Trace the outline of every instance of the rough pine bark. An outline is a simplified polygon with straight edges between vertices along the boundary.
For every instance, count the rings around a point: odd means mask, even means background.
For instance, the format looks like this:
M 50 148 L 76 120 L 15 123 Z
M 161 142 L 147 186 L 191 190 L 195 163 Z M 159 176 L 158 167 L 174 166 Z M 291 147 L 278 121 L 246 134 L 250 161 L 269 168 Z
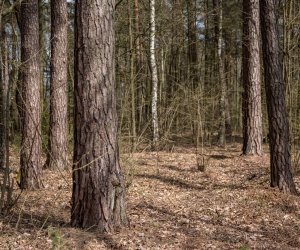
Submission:
M 283 72 L 282 65 L 280 61 L 280 55 L 277 29 L 276 24 L 274 0 L 260 0 L 260 11 L 263 53 L 265 86 L 266 90 L 268 116 L 269 124 L 269 141 L 270 149 L 271 187 L 277 187 L 284 192 L 291 193 L 297 193 L 293 179 L 291 168 L 291 157 L 289 139 L 289 126 L 285 98 L 285 88 L 283 78 Z
M 75 80 L 75 112 L 73 183 L 72 204 L 71 223 L 72 227 L 94 228 L 102 232 L 108 232 L 123 225 L 127 224 L 125 209 L 125 195 L 124 178 L 120 168 L 117 138 L 117 121 L 115 91 L 115 43 L 113 19 L 115 2 L 111 0 L 76 0 L 75 5 L 75 60 L 74 64 Z
M 21 95 L 22 109 L 22 141 L 20 157 L 20 171 L 21 175 L 20 182 L 20 187 L 23 189 L 34 189 L 42 187 L 41 172 L 42 168 L 41 157 L 41 140 L 40 95 L 39 45 L 39 35 L 38 12 L 38 0 L 24 0 L 21 4 L 20 22 L 21 38 L 21 77 L 22 91 Z
M 259 0 L 243 0 L 243 58 L 242 56 L 243 63 L 243 84 L 244 88 L 243 99 L 243 154 L 248 155 L 262 155 L 262 122 L 261 99 L 261 83 L 260 60 L 260 30 L 259 7 Z
M 67 0 L 52 0 L 51 3 L 51 74 L 50 97 L 50 118 L 49 141 L 49 149 L 46 163 L 46 167 L 51 168 L 58 168 L 62 169 L 67 167 L 67 147 L 68 137 L 67 114 L 67 63 L 67 20 Z

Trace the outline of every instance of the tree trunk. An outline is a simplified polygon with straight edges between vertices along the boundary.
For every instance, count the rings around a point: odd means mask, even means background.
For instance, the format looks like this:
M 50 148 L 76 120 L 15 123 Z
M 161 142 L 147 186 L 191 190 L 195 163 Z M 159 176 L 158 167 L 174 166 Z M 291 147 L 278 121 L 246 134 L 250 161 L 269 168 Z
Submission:
M 243 154 L 258 155 L 262 155 L 262 122 L 261 99 L 261 86 L 260 59 L 260 41 L 259 6 L 259 0 L 250 1 L 248 0 L 243 0 L 243 58 L 242 56 L 243 63 L 243 84 L 244 88 L 243 99 Z
M 289 141 L 289 125 L 285 100 L 285 88 L 283 78 L 283 71 L 282 64 L 280 60 L 280 55 L 278 37 L 275 14 L 275 6 L 273 0 L 260 0 L 260 11 L 263 53 L 265 84 L 267 101 L 267 105 L 269 125 L 269 140 L 271 159 L 270 165 L 271 171 L 271 187 L 277 187 L 284 192 L 291 193 L 297 193 L 293 179 L 291 168 L 291 157 Z
M 42 102 L 42 108 L 41 113 L 43 113 L 46 97 L 46 93 L 47 91 L 44 84 L 44 72 L 46 61 L 46 52 L 45 33 L 45 16 L 46 18 L 45 0 L 38 0 L 38 4 L 39 22 L 39 62 L 40 72 L 41 96 L 43 97 Z
M 217 54 L 218 76 L 218 78 L 220 86 L 220 98 L 219 102 L 220 116 L 220 120 L 218 140 L 220 145 L 225 145 L 226 141 L 226 112 L 225 108 L 226 90 L 226 83 L 224 77 L 224 73 L 223 52 L 223 47 L 222 49 L 223 43 L 223 11 L 222 0 L 214 0 L 214 5 L 215 11 L 217 14 L 216 19 L 217 17 L 216 28 L 216 34 Z
M 53 168 L 58 168 L 62 169 L 67 167 L 67 149 L 68 135 L 67 112 L 67 103 L 68 105 L 67 94 L 68 87 L 67 84 L 67 24 L 68 26 L 67 17 L 67 0 L 52 0 L 51 3 L 51 73 L 50 96 L 50 117 L 49 140 L 49 149 L 47 157 L 46 167 Z
M 134 152 L 136 148 L 137 137 L 136 134 L 136 94 L 136 88 L 134 70 L 134 58 L 135 60 L 133 45 L 134 45 L 133 36 L 132 17 L 131 2 L 128 0 L 128 35 L 129 39 L 130 61 L 130 79 L 131 99 L 131 122 L 132 142 L 132 151 Z
M 20 118 L 18 112 L 17 94 L 17 90 L 19 70 L 19 59 L 18 55 L 19 49 L 18 43 L 19 45 L 19 36 L 17 30 L 17 21 L 15 15 L 11 15 L 10 21 L 12 29 L 11 46 L 11 54 L 10 65 L 11 69 L 9 79 L 10 77 L 10 82 L 11 94 L 10 92 L 11 97 L 10 104 L 11 102 L 10 109 L 10 115 L 11 115 L 10 119 L 12 123 L 11 130 L 11 139 L 13 142 L 15 137 L 20 131 Z
M 117 136 L 117 120 L 115 90 L 115 51 L 114 22 L 113 18 L 115 5 L 113 0 L 98 0 L 94 1 L 78 0 L 75 3 L 75 60 L 74 64 L 75 80 L 75 108 L 74 141 L 72 211 L 71 216 L 71 225 L 75 227 L 88 228 L 94 227 L 101 232 L 108 232 L 127 223 L 125 211 L 125 195 L 124 178 L 120 169 Z
M 210 12 L 209 4 L 209 0 L 205 0 L 205 13 L 204 28 L 205 32 L 204 51 L 204 90 L 209 89 L 209 85 L 211 81 L 210 77 L 210 73 L 209 70 L 211 66 L 211 61 L 210 42 L 210 34 L 209 29 L 210 29 L 209 10 Z
M 178 0 L 172 0 L 172 18 L 173 22 L 170 24 L 172 25 L 171 32 L 171 39 L 169 61 L 169 68 L 167 78 L 167 100 L 166 104 L 169 105 L 171 104 L 174 92 L 175 92 L 178 82 L 178 68 L 179 48 L 178 44 L 179 34 L 179 24 L 178 20 L 181 13 L 179 13 L 179 8 L 180 6 Z
M 5 109 L 6 97 L 4 73 L 3 58 L 3 49 L 0 43 L 0 57 L 1 61 L 0 70 L 0 169 L 4 169 L 5 167 L 5 147 L 6 143 L 5 138 L 6 140 L 5 131 L 6 133 L 5 124 Z M 0 15 L 0 42 L 4 41 L 3 40 L 2 33 L 2 15 Z M 0 9 L 2 13 L 3 10 L 2 4 L 2 0 L 0 0 L 0 5 L 1 3 Z
M 158 76 L 156 60 L 155 49 L 156 24 L 155 21 L 155 0 L 150 0 L 150 65 L 151 69 L 152 85 L 152 114 L 153 136 L 153 141 L 155 145 L 158 141 L 159 139 L 158 118 L 157 110 L 158 80 Z
M 42 167 L 41 160 L 41 140 L 40 95 L 39 52 L 39 34 L 38 11 L 38 0 L 24 0 L 21 4 L 20 28 L 21 32 L 21 61 L 22 65 L 21 70 L 22 92 L 21 100 L 22 102 L 23 123 L 22 130 L 22 142 L 20 160 L 20 174 L 21 172 L 20 187 L 23 189 L 34 189 L 42 187 L 41 172 Z
M 0 114 L 1 112 L 0 122 L 1 126 L 0 128 L 1 133 L 0 144 L 1 148 L 0 163 L 1 172 L 0 190 L 0 214 L 9 211 L 8 207 L 12 204 L 12 200 L 13 182 L 10 176 L 9 148 L 9 133 L 10 115 L 11 95 L 12 91 L 9 72 L 9 58 L 8 54 L 10 50 L 9 50 L 7 34 L 5 30 L 5 22 L 2 23 L 2 16 L 0 16 L 0 20 L 1 34 L 0 33 L 1 47 L 0 51 L 1 57 L 1 75 L 0 80 L 1 86 L 0 91 L 1 107 Z M 0 8 L 2 14 L 3 12 L 2 6 L 2 1 L 0 1 Z
M 188 25 L 188 55 L 189 67 L 190 83 L 192 87 L 193 90 L 197 87 L 199 79 L 198 78 L 198 64 L 197 43 L 197 33 L 196 18 L 196 14 L 195 1 L 193 0 L 188 0 L 187 3 L 187 9 L 188 21 L 187 19 Z
M 9 130 L 8 126 L 9 122 L 9 116 L 7 115 L 9 110 L 9 73 L 7 49 L 7 42 L 4 24 L 0 20 L 0 24 L 1 32 L 0 36 L 1 46 L 0 50 L 1 62 L 1 78 L 0 76 L 1 81 L 0 98 L 1 102 L 0 119 L 0 169 L 5 169 L 6 165 L 7 157 L 6 151 L 8 143 L 8 136 Z
M 135 46 L 136 68 L 136 104 L 137 108 L 136 113 L 137 121 L 136 128 L 140 133 L 141 129 L 145 122 L 145 83 L 145 63 L 142 62 L 144 61 L 142 49 L 143 48 L 141 40 L 140 24 L 139 5 L 139 0 L 134 0 L 134 17 L 135 39 Z

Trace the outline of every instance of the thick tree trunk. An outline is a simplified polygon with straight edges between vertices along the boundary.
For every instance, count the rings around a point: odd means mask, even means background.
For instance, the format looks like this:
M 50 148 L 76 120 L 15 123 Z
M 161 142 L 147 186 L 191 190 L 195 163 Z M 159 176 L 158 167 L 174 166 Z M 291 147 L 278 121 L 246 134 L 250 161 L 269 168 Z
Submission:
M 51 74 L 50 97 L 50 117 L 49 140 L 49 151 L 47 156 L 46 167 L 53 168 L 67 168 L 67 150 L 68 134 L 67 111 L 67 92 L 68 88 L 67 83 L 67 29 L 68 22 L 67 17 L 67 4 L 66 0 L 52 0 L 51 3 Z
M 158 76 L 156 60 L 155 47 L 156 32 L 155 11 L 155 0 L 150 0 L 150 64 L 151 68 L 152 88 L 152 110 L 151 108 L 152 114 L 153 138 L 153 142 L 156 144 L 158 142 L 159 138 L 158 117 L 157 104 L 158 96 L 157 98 L 158 92 Z
M 75 227 L 88 228 L 94 227 L 101 232 L 108 232 L 127 223 L 125 211 L 125 194 L 124 179 L 120 168 L 117 138 L 117 121 L 115 91 L 115 53 L 114 22 L 113 18 L 114 12 L 114 0 L 97 0 L 93 1 L 83 0 L 76 0 L 75 5 L 75 60 L 74 64 L 75 80 L 75 113 L 73 183 L 72 204 L 71 225 Z
M 259 0 L 248 1 L 250 0 L 243 0 L 243 58 L 242 56 L 243 63 L 243 84 L 244 88 L 243 99 L 243 154 L 258 155 L 262 155 L 262 122 L 261 99 L 261 84 L 260 61 L 260 31 L 259 8 Z
M 271 169 L 271 187 L 277 187 L 284 192 L 297 193 L 293 179 L 291 168 L 291 157 L 289 141 L 289 125 L 285 100 L 285 88 L 283 78 L 282 65 L 280 61 L 280 55 L 277 29 L 276 24 L 274 0 L 260 0 L 260 12 L 262 36 L 264 69 L 265 71 L 265 85 L 266 91 L 269 126 L 269 139 L 271 159 L 270 165 Z
M 21 14 L 20 18 L 21 30 L 21 60 L 22 64 L 21 71 L 22 90 L 21 97 L 23 118 L 22 135 L 22 142 L 20 160 L 20 171 L 21 175 L 20 186 L 23 189 L 29 188 L 34 189 L 42 187 L 41 174 L 42 165 L 41 162 L 41 140 L 40 95 L 39 52 L 39 35 L 38 12 L 38 0 L 26 0 L 21 2 Z

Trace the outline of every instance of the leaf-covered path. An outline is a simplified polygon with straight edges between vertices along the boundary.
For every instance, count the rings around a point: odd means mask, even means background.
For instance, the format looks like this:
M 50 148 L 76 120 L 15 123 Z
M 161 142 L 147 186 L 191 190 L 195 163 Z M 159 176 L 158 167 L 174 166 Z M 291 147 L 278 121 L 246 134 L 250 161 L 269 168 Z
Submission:
M 96 232 L 88 232 L 68 227 L 69 218 L 71 187 L 71 172 L 53 172 L 47 171 L 45 175 L 46 188 L 40 192 L 29 192 L 22 194 L 17 207 L 5 218 L 0 220 L 0 249 L 49 249 L 53 245 L 69 249 L 279 249 L 300 249 L 300 198 L 283 194 L 276 190 L 269 187 L 269 161 L 267 153 L 262 157 L 250 157 L 240 156 L 240 144 L 229 144 L 225 149 L 216 147 L 207 147 L 204 151 L 206 168 L 204 172 L 198 170 L 195 149 L 174 148 L 172 152 L 150 152 L 122 155 L 122 163 L 126 171 L 128 189 L 127 196 L 127 208 L 130 221 L 130 227 L 112 235 L 101 235 Z M 295 179 L 298 189 L 300 186 L 300 179 L 297 175 Z

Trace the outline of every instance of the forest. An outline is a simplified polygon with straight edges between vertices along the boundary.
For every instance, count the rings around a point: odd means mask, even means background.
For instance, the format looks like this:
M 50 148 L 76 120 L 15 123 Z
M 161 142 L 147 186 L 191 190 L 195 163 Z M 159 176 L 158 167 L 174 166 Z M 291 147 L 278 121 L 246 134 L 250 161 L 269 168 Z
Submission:
M 19 0 L 0 0 L 0 249 L 230 249 L 248 250 L 253 249 L 292 250 L 300 249 L 300 56 L 300 1 L 295 0 Z

